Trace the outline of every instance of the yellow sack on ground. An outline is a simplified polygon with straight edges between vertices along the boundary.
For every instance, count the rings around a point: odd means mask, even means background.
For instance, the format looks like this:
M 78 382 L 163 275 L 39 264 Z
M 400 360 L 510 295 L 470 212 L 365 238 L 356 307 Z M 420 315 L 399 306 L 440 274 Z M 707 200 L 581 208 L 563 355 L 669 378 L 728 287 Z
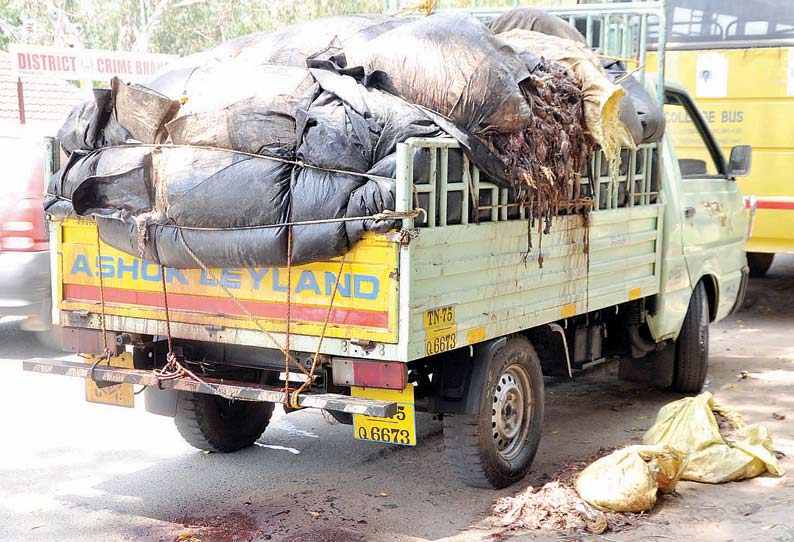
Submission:
M 685 454 L 668 446 L 630 446 L 614 452 L 592 463 L 579 474 L 575 483 L 575 488 L 580 497 L 591 505 L 601 510 L 620 512 L 638 512 L 649 510 L 655 505 L 658 489 L 666 492 L 673 491 L 686 462 Z
M 746 425 L 739 414 L 717 404 L 710 392 L 705 392 L 696 397 L 682 399 L 664 406 L 660 410 L 655 423 L 644 436 L 643 443 L 647 445 L 668 445 L 688 453 L 688 464 L 681 475 L 682 479 L 711 483 L 734 481 L 757 476 L 768 470 L 772 474 L 779 476 L 784 473 L 775 456 L 771 436 L 765 427 L 758 424 Z M 730 427 L 722 435 L 714 413 L 720 414 Z
M 597 55 L 584 44 L 556 36 L 520 29 L 513 29 L 509 31 L 498 34 L 499 38 L 518 51 L 525 50 L 545 59 L 563 63 L 576 74 L 582 84 L 585 123 L 593 138 L 601 147 L 609 160 L 616 160 L 621 147 L 635 148 L 634 140 L 620 118 L 620 105 L 626 93 L 623 88 L 612 83 L 607 75 Z

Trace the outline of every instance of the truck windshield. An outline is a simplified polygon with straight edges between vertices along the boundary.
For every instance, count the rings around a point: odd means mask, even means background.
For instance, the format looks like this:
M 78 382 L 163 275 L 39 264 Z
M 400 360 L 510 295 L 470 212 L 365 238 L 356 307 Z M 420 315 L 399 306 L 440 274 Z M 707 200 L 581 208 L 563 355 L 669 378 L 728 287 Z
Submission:
M 762 46 L 774 40 L 794 40 L 794 14 L 790 0 L 668 0 L 668 40 L 671 48 L 683 48 L 696 49 L 705 48 Z

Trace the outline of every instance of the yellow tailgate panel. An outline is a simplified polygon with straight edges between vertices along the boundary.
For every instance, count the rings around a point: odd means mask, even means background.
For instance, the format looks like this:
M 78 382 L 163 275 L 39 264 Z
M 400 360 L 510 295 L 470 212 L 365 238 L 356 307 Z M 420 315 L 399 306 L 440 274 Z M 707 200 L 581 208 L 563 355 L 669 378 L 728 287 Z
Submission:
M 791 182 L 790 172 L 794 171 L 794 94 L 794 47 L 761 47 L 748 49 L 682 50 L 667 50 L 665 79 L 682 83 L 692 94 L 710 125 L 727 158 L 733 145 L 748 144 L 753 147 L 751 175 L 739 180 L 742 193 L 759 197 L 753 236 L 747 243 L 747 251 L 778 252 L 794 252 L 794 186 Z M 723 81 L 724 96 L 698 95 L 698 64 L 700 58 L 701 65 L 723 66 L 727 73 L 714 75 Z M 667 120 L 677 146 L 690 147 L 691 131 L 686 120 L 667 113 Z M 656 66 L 655 54 L 648 61 L 649 68 Z
M 288 270 L 284 268 L 213 269 L 210 274 L 198 269 L 165 269 L 170 319 L 174 322 L 221 326 L 229 328 L 258 329 L 223 290 L 221 284 L 231 291 L 268 331 L 286 332 L 288 287 L 290 291 L 291 332 L 306 335 L 320 335 L 326 318 L 341 259 L 293 267 L 288 285 Z M 347 253 L 325 336 L 341 338 L 351 337 L 393 343 L 397 343 L 397 244 L 387 240 L 385 235 L 368 234 Z M 117 250 L 103 243 L 101 247 L 102 270 L 107 314 L 147 319 L 165 320 L 160 267 Z M 100 298 L 95 224 L 89 220 L 67 219 L 61 223 L 59 239 L 60 273 L 60 309 L 98 311 Z

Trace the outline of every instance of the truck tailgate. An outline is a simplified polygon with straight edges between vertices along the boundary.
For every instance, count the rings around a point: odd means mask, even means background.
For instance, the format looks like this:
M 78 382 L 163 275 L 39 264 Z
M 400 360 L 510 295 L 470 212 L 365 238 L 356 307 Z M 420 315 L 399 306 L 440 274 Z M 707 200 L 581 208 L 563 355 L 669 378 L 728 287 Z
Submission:
M 346 255 L 337 294 L 329 317 L 328 310 L 341 259 L 293 267 L 291 271 L 290 296 L 291 334 L 319 336 L 328 315 L 327 337 L 342 338 L 350 337 L 387 343 L 397 343 L 397 243 L 388 240 L 385 235 L 369 234 Z M 268 331 L 284 332 L 287 312 L 287 268 L 214 269 L 209 274 L 199 269 L 164 269 L 171 322 L 220 329 L 257 329 L 256 325 L 220 287 L 225 286 Z M 58 258 L 55 297 L 59 311 L 84 311 L 95 313 L 100 311 L 99 265 L 96 240 L 97 230 L 93 220 L 67 219 L 55 225 Z M 165 320 L 165 315 L 160 266 L 121 252 L 103 243 L 100 247 L 106 314 L 149 320 Z M 61 322 L 68 323 L 62 315 Z

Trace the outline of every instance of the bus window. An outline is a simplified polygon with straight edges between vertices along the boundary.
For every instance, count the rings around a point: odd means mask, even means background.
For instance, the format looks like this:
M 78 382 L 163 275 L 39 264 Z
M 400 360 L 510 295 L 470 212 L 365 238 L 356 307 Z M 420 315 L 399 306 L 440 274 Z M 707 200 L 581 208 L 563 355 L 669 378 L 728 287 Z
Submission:
M 794 42 L 794 12 L 790 0 L 668 0 L 668 46 L 672 48 L 724 48 L 768 45 L 770 40 L 790 41 Z M 651 43 L 655 43 L 658 27 L 652 27 L 650 31 L 652 35 Z

